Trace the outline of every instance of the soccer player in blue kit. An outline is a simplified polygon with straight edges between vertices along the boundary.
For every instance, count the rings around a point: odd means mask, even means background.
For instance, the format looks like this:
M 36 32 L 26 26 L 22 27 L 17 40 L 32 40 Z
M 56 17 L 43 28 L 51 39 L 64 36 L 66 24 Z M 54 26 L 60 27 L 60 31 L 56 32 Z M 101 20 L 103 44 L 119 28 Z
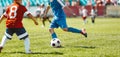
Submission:
M 73 13 L 71 9 L 67 6 L 65 6 L 62 0 L 49 0 L 49 4 L 50 6 L 47 6 L 47 10 L 45 12 L 44 17 L 47 15 L 48 11 L 50 8 L 51 6 L 52 12 L 53 10 L 53 15 L 54 15 L 53 19 L 50 25 L 49 32 L 51 33 L 52 39 L 58 38 L 55 32 L 54 33 L 54 28 L 58 28 L 59 27 L 64 31 L 76 33 L 79 33 L 85 36 L 86 37 L 87 37 L 87 33 L 86 33 L 85 29 L 79 30 L 75 28 L 71 27 L 68 27 L 66 21 L 66 16 L 63 9 L 68 9 L 71 14 L 75 15 L 75 13 Z

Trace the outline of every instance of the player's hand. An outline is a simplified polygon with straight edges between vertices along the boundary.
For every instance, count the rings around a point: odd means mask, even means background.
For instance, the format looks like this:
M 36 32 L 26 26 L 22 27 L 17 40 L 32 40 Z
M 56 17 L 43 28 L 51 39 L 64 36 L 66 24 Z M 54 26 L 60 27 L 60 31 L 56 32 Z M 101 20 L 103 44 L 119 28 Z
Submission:
M 38 25 L 38 22 L 36 21 L 34 21 L 35 25 Z

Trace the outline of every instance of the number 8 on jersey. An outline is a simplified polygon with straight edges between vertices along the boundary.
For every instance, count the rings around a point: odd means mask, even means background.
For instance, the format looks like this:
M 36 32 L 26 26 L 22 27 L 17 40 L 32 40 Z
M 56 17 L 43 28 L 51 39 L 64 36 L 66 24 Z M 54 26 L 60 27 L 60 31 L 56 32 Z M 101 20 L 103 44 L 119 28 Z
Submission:
M 12 6 L 10 9 L 10 14 L 9 12 L 10 19 L 12 19 L 16 17 L 17 15 L 17 6 Z

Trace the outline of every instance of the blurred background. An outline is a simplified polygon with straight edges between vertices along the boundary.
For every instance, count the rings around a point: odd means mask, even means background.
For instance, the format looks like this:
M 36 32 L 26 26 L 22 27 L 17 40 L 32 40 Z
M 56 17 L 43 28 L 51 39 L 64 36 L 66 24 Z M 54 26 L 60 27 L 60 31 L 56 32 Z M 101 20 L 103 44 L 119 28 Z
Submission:
M 91 15 L 89 14 L 92 8 L 92 7 L 96 7 L 95 8 L 97 12 L 97 16 L 104 17 L 120 17 L 120 0 L 63 0 L 65 5 L 69 6 L 76 14 L 78 16 L 80 16 L 80 12 L 79 8 L 80 10 L 82 6 L 86 6 L 85 7 L 88 11 L 88 15 Z M 48 0 L 21 0 L 23 1 L 22 4 L 28 8 L 29 8 L 29 10 L 34 16 L 35 14 L 36 9 L 39 5 L 43 4 L 48 5 Z M 6 8 L 6 6 L 10 5 L 13 1 L 14 0 L 0 0 L 0 17 L 2 14 L 2 12 L 3 14 Z M 64 9 L 67 16 L 70 17 L 72 16 L 68 11 Z M 50 15 L 52 16 L 52 12 L 50 9 L 49 14 Z

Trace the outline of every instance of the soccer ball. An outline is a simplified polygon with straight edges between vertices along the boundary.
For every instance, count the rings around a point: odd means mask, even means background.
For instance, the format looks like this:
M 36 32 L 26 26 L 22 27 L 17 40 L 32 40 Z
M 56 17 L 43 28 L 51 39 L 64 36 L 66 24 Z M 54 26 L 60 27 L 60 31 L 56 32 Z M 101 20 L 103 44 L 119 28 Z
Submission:
M 61 47 L 61 41 L 59 39 L 55 38 L 56 39 L 52 39 L 51 42 L 51 46 L 55 48 L 57 48 Z

